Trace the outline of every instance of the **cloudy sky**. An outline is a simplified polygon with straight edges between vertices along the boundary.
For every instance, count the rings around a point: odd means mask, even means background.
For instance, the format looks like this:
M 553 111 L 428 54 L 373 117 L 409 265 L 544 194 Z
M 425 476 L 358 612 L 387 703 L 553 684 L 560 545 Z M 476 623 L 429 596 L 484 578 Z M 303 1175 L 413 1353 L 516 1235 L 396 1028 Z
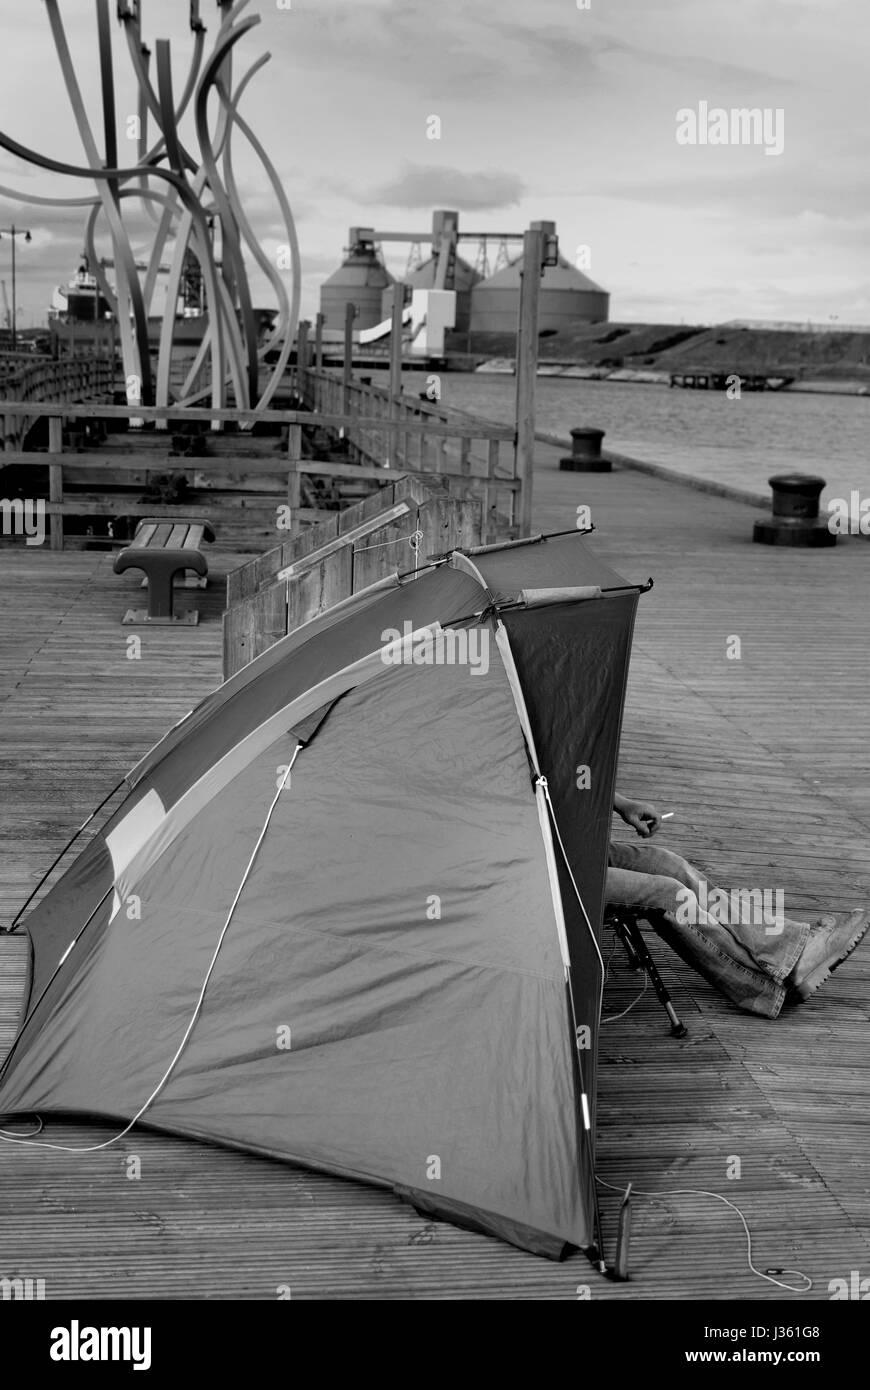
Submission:
M 303 312 L 314 315 L 319 281 L 338 264 L 350 224 L 425 231 L 433 206 L 458 207 L 466 229 L 519 230 L 538 217 L 556 220 L 562 249 L 574 261 L 578 244 L 591 248 L 591 275 L 611 292 L 611 316 L 617 320 L 712 322 L 737 318 L 870 322 L 867 76 L 870 53 L 870 4 L 863 0 L 590 0 L 588 9 L 568 0 L 256 0 L 244 12 L 262 21 L 240 44 L 237 73 L 266 50 L 273 56 L 247 89 L 241 109 L 276 164 L 295 213 L 303 259 Z M 84 163 L 42 2 L 0 0 L 4 58 L 0 129 L 20 142 L 56 158 Z M 4 197 L 1 220 L 32 228 L 33 243 L 19 246 L 18 298 L 24 324 L 42 321 L 54 285 L 69 280 L 81 249 L 82 210 L 29 206 Z M 769 156 L 762 145 L 681 145 L 676 140 L 677 111 L 708 107 L 782 109 L 783 153 Z M 97 138 L 102 136 L 94 0 L 61 0 L 60 6 Z M 145 39 L 172 38 L 175 91 L 182 88 L 191 50 L 185 0 L 142 0 Z M 256 163 L 240 142 L 236 165 L 247 211 L 271 254 L 282 239 L 277 213 Z M 86 191 L 78 181 L 39 171 L 0 149 L 0 184 L 29 193 L 75 197 Z M 120 121 L 135 109 L 130 64 L 111 5 Z M 217 29 L 215 0 L 201 0 L 210 47 Z M 9 280 L 9 239 L 0 240 L 0 276 Z M 387 248 L 391 268 L 402 271 L 408 248 Z M 259 271 L 252 275 L 256 301 L 272 302 Z M 133 217 L 134 240 L 145 251 L 148 223 Z M 441 139 L 427 139 L 427 120 L 440 117 Z

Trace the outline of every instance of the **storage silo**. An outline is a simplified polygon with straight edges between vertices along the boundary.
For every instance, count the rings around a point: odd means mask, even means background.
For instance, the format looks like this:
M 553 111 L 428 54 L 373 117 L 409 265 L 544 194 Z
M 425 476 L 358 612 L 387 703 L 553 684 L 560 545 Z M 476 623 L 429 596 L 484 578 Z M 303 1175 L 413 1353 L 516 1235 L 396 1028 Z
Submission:
M 472 292 L 477 284 L 481 283 L 483 277 L 467 262 L 455 253 L 452 258 L 452 263 L 443 288 L 456 290 L 456 310 L 455 331 L 468 333 L 470 327 L 472 303 Z M 404 279 L 404 283 L 412 289 L 434 289 L 437 269 L 437 259 L 431 256 Z
M 371 328 L 382 321 L 382 296 L 385 289 L 394 283 L 394 278 L 385 267 L 376 250 L 373 229 L 356 227 L 350 229 L 348 251 L 340 267 L 320 286 L 320 309 L 324 316 L 324 329 L 344 332 L 346 305 L 351 302 L 357 306 L 358 314 L 354 321 L 354 330 Z
M 567 330 L 579 324 L 607 321 L 609 310 L 609 294 L 560 255 L 558 265 L 545 268 L 542 276 L 539 300 L 539 331 L 554 331 Z M 470 333 L 517 333 L 523 256 L 521 256 L 503 269 L 475 286 L 471 294 Z

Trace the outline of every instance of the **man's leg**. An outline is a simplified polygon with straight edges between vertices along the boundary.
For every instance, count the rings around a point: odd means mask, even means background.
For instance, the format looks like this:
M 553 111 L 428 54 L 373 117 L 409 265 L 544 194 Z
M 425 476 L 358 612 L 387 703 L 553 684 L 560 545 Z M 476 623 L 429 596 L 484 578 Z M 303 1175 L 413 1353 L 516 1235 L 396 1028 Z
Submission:
M 652 924 L 673 949 L 741 1009 L 768 1017 L 777 1017 L 787 994 L 783 982 L 796 965 L 810 934 L 810 923 L 781 918 L 775 922 L 753 923 L 745 900 L 736 900 L 741 920 L 724 922 L 701 905 L 706 896 L 712 896 L 700 874 L 680 855 L 648 845 L 611 844 L 605 896 L 609 903 L 653 912 Z

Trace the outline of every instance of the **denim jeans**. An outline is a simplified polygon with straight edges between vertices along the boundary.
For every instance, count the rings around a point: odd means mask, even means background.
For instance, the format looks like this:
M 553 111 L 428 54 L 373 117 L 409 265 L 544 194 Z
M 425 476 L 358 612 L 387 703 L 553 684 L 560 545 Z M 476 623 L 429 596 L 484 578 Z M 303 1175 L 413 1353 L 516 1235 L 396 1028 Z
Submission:
M 637 845 L 611 842 L 605 894 L 608 905 L 630 907 L 642 915 L 647 908 L 652 912 L 651 926 L 682 958 L 742 1010 L 771 1018 L 778 1017 L 787 993 L 783 983 L 801 955 L 810 931 L 810 923 L 779 917 L 775 923 L 760 921 L 747 900 L 731 894 L 731 910 L 717 911 L 714 890 L 688 862 L 676 853 L 644 843 Z M 711 911 L 702 906 L 713 899 Z

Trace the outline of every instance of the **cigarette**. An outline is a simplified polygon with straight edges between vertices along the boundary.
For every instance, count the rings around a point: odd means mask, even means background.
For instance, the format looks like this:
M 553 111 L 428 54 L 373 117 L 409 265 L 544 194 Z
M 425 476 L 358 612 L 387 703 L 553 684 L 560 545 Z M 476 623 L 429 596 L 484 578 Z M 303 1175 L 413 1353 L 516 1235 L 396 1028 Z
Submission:
M 663 815 L 661 817 L 662 820 L 673 818 L 675 812 L 671 812 Z

